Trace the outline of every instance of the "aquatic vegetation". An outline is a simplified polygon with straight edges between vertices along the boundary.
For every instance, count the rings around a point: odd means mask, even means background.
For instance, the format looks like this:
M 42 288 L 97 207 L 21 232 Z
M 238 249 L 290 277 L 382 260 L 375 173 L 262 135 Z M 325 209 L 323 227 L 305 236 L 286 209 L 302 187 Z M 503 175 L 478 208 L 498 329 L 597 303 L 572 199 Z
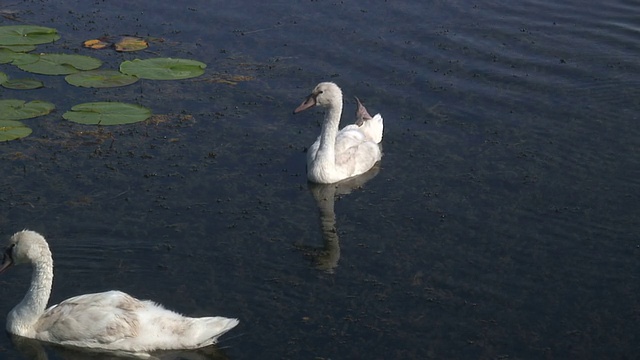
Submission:
M 6 48 L 0 48 L 0 64 L 10 63 L 14 60 L 16 52 Z
M 0 142 L 3 142 L 17 139 L 25 137 L 31 134 L 32 130 L 19 121 L 9 120 L 0 120 Z
M 75 73 L 82 70 L 93 70 L 98 68 L 102 65 L 102 61 L 96 58 L 82 55 L 64 54 L 39 54 L 33 62 L 26 63 L 17 63 L 14 61 L 14 65 L 25 71 L 39 74 L 50 75 L 65 75 Z
M 9 50 L 15 52 L 29 52 L 34 50 L 37 48 L 33 45 L 0 45 L 0 50 L 5 49 L 5 50 Z
M 0 45 L 6 46 L 19 45 L 35 45 L 53 42 L 61 38 L 56 29 L 47 27 L 28 25 L 15 25 L 13 26 L 0 26 Z
M 114 40 L 110 37 L 105 36 L 101 38 L 87 40 L 83 42 L 83 46 L 90 49 L 97 50 L 112 48 L 116 51 L 121 52 L 129 52 L 143 50 L 149 47 L 148 41 L 142 38 L 134 36 L 121 36 L 118 40 Z
M 198 61 L 186 59 L 156 58 L 142 60 L 137 58 L 132 61 L 125 61 L 119 66 L 122 73 L 145 79 L 160 80 L 176 80 L 197 77 L 203 74 L 207 64 Z
M 46 27 L 29 25 L 0 26 L 0 64 L 10 64 L 26 72 L 44 75 L 66 75 L 65 82 L 75 86 L 89 88 L 107 88 L 131 85 L 140 79 L 159 80 L 172 80 L 193 78 L 204 74 L 206 64 L 195 60 L 166 58 L 138 59 L 121 63 L 118 70 L 98 69 L 103 65 L 101 60 L 90 56 L 60 53 L 46 53 L 34 54 L 29 52 L 35 49 L 35 45 L 53 42 L 61 38 L 56 29 Z M 136 123 L 147 119 L 153 114 L 148 108 L 133 104 L 105 101 L 78 104 L 62 115 L 64 119 L 81 124 L 98 125 L 116 125 Z M 32 129 L 15 120 L 27 119 L 48 114 L 55 109 L 55 105 L 39 100 L 28 102 L 22 100 L 0 100 L 0 120 L 13 122 L 4 124 L 0 130 L 0 141 L 6 141 L 28 136 Z M 85 41 L 82 46 L 92 49 L 102 49 L 110 47 L 120 52 L 138 51 L 148 47 L 147 40 L 132 36 L 124 36 L 113 42 L 107 37 Z M 35 89 L 45 87 L 41 81 L 32 79 L 11 79 L 4 73 L 0 72 L 0 85 L 6 89 L 22 90 Z
M 118 102 L 93 102 L 89 103 L 85 103 L 73 106 L 70 111 L 64 112 L 63 118 L 77 123 L 95 125 L 117 125 L 134 123 L 146 120 L 152 114 L 150 110 L 144 107 L 137 105 Z
M 55 109 L 55 105 L 48 102 L 36 100 L 28 102 L 16 99 L 4 99 L 0 101 L 0 120 L 17 120 L 28 119 L 48 114 Z
M 27 90 L 40 88 L 44 86 L 44 85 L 41 81 L 32 79 L 10 79 L 3 82 L 1 80 L 0 83 L 3 87 L 10 89 L 19 90 Z
M 84 47 L 96 50 L 101 50 L 107 48 L 112 45 L 112 43 L 105 41 L 101 39 L 90 39 L 92 40 L 87 40 L 82 43 Z
M 101 88 L 125 86 L 137 82 L 140 78 L 133 76 L 124 74 L 118 71 L 112 70 L 92 70 L 90 71 L 83 71 L 68 75 L 64 78 L 68 83 L 75 86 L 91 88 Z
M 123 52 L 139 51 L 145 49 L 149 46 L 148 45 L 147 41 L 141 38 L 129 36 L 125 36 L 116 43 L 114 45 L 116 51 Z
M 31 79 L 11 79 L 4 73 L 0 72 L 0 85 L 5 88 L 17 90 L 23 90 L 40 88 L 44 86 L 42 82 L 37 80 Z

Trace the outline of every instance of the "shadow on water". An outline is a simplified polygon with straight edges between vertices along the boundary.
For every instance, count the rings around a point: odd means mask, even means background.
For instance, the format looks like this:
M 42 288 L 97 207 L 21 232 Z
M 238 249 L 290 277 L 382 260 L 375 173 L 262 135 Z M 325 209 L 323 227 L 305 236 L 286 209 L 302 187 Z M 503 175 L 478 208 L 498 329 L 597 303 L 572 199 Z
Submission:
M 321 184 L 309 183 L 309 189 L 315 200 L 319 211 L 323 242 L 323 247 L 315 247 L 301 244 L 297 244 L 296 247 L 303 252 L 305 256 L 310 257 L 313 261 L 317 269 L 330 273 L 334 273 L 340 259 L 340 246 L 336 224 L 335 201 L 337 197 L 347 195 L 363 186 L 370 180 L 377 176 L 380 170 L 380 163 L 378 162 L 372 169 L 361 175 L 333 184 Z
M 11 338 L 12 343 L 18 351 L 25 359 L 34 360 L 52 360 L 56 359 L 69 360 L 86 360 L 84 359 L 105 360 L 140 359 L 163 360 L 224 360 L 229 358 L 216 345 L 194 350 L 176 350 L 156 351 L 149 354 L 142 354 L 138 355 L 124 352 L 112 352 L 63 346 L 45 343 L 37 340 L 22 337 L 10 334 L 6 334 Z

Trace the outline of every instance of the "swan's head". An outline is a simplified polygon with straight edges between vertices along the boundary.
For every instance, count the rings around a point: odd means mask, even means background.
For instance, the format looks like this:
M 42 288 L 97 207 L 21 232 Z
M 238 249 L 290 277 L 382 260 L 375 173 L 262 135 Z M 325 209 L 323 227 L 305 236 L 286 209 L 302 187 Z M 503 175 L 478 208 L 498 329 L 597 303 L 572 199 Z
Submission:
M 47 243 L 43 236 L 36 232 L 27 230 L 24 230 L 16 233 L 11 237 L 4 253 L 2 264 L 0 266 L 0 273 L 4 272 L 8 268 L 13 265 L 17 265 L 23 263 L 34 263 L 38 261 L 51 258 L 51 254 Z
M 330 107 L 340 105 L 342 104 L 342 91 L 334 82 L 322 82 L 317 85 L 312 92 L 299 107 L 294 110 L 294 114 L 298 113 L 314 106 Z

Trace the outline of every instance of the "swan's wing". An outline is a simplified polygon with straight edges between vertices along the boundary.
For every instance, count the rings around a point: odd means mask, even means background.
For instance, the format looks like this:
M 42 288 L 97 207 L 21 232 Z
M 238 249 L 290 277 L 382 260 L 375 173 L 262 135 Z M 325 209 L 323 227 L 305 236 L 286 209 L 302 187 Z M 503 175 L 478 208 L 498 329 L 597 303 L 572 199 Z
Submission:
M 140 323 L 134 312 L 144 307 L 144 303 L 124 293 L 117 291 L 109 291 L 109 292 L 90 294 L 73 297 L 47 309 L 36 326 L 36 337 L 41 340 L 59 343 L 83 343 L 89 347 L 90 343 L 109 344 L 127 338 L 136 337 L 139 333 Z
M 341 130 L 336 138 L 335 155 L 336 167 L 341 168 L 343 172 L 350 176 L 358 175 L 367 171 L 381 158 L 381 152 L 378 144 L 373 142 L 355 125 L 350 125 Z
M 356 172 L 355 171 L 357 163 L 357 159 L 355 155 L 357 154 L 358 146 L 354 146 L 339 153 L 336 152 L 335 163 L 336 161 L 336 167 L 338 168 L 349 177 Z
M 365 122 L 361 128 L 367 137 L 376 143 L 381 143 L 383 136 L 384 124 L 384 120 L 380 114 L 375 114 L 373 118 Z
M 341 156 L 340 154 L 345 154 L 346 157 L 349 153 L 354 151 L 352 148 L 356 147 L 368 140 L 365 135 L 360 129 L 357 125 L 349 125 L 340 130 L 336 137 L 335 149 L 336 157 Z
M 364 106 L 356 96 L 355 98 L 357 104 L 356 115 L 356 119 L 355 124 L 347 126 L 343 129 L 358 129 L 364 134 L 367 139 L 379 144 L 382 141 L 383 129 L 384 128 L 382 115 L 378 114 L 372 117 Z

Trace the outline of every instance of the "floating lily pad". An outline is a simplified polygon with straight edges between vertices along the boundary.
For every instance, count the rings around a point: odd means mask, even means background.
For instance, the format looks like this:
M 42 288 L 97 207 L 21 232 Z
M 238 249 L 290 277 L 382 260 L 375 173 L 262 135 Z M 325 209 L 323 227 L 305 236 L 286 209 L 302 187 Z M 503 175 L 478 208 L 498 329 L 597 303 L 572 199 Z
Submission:
M 88 56 L 68 54 L 40 54 L 36 62 L 31 62 L 26 64 L 15 59 L 12 64 L 17 66 L 22 70 L 34 73 L 48 75 L 65 75 L 77 72 L 83 70 L 92 70 L 101 66 L 102 62 L 98 59 Z M 23 54 L 27 56 L 32 54 Z
M 41 88 L 44 86 L 42 82 L 37 80 L 31 79 L 12 79 L 4 82 L 0 82 L 1 85 L 6 88 L 18 90 L 27 90 Z
M 40 58 L 39 55 L 27 53 L 12 52 L 4 54 L 12 65 L 20 66 L 29 64 L 37 62 Z M 0 48 L 0 60 L 2 57 L 2 51 Z
M 93 125 L 113 125 L 128 124 L 143 121 L 151 116 L 151 111 L 144 107 L 138 105 L 118 102 L 94 102 L 90 103 L 85 103 L 74 106 L 71 110 L 63 114 L 64 119 L 78 123 Z
M 21 52 L 12 50 L 8 48 L 4 48 L 0 47 L 0 64 L 5 64 L 16 61 L 16 59 L 22 58 L 27 59 L 33 59 L 32 62 L 36 61 L 38 59 L 38 55 L 28 54 Z
M 0 48 L 0 64 L 11 63 L 14 59 L 14 58 L 18 53 L 6 48 Z
M 198 61 L 186 59 L 158 58 L 144 60 L 136 59 L 132 61 L 125 61 L 120 66 L 120 71 L 126 74 L 136 76 L 140 78 L 155 80 L 173 80 L 191 78 L 199 76 L 203 74 L 207 64 Z
M 83 42 L 83 46 L 90 49 L 99 50 L 104 49 L 112 45 L 110 42 L 105 41 L 101 39 L 90 39 L 92 40 L 87 40 Z
M 0 120 L 0 142 L 3 142 L 17 139 L 25 137 L 32 133 L 32 129 L 23 124 L 22 122 L 10 120 Z
M 12 99 L 5 100 L 0 100 L 0 119 L 5 120 L 19 120 L 32 118 L 48 114 L 55 109 L 55 105 L 51 103 L 37 100 L 26 102 L 22 100 Z
M 22 52 L 24 53 L 29 52 L 35 50 L 36 47 L 33 45 L 0 45 L 0 49 L 7 49 L 16 52 Z
M 0 26 L 0 45 L 6 46 L 7 45 L 34 45 L 53 42 L 61 38 L 56 29 L 45 27 L 29 25 L 13 25 L 11 26 Z
M 121 72 L 113 70 L 94 70 L 90 71 L 85 71 L 72 74 L 66 76 L 65 79 L 69 84 L 82 87 L 104 88 L 109 87 L 116 87 L 129 85 L 136 82 L 139 78 L 121 73 Z
M 130 36 L 122 37 L 116 44 L 115 42 L 115 47 L 116 51 L 123 52 L 127 52 L 136 51 L 148 48 L 148 43 L 144 39 Z
M 5 73 L 1 72 L 0 73 L 0 84 L 1 84 L 7 81 L 8 80 L 8 76 Z

